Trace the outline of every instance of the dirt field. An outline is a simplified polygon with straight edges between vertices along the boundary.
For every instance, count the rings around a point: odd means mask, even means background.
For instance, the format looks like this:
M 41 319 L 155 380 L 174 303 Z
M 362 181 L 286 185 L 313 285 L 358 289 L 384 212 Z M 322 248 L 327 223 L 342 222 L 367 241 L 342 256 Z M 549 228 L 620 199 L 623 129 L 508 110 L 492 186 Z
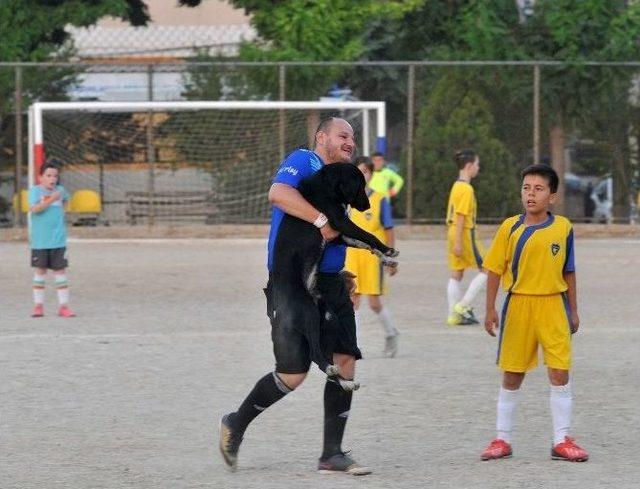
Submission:
M 355 394 L 344 447 L 353 449 L 354 458 L 373 467 L 376 473 L 364 478 L 318 475 L 314 471 L 321 446 L 323 376 L 316 369 L 302 387 L 259 417 L 246 433 L 237 474 L 226 473 L 216 447 L 218 416 L 235 408 L 257 379 L 274 367 L 262 290 L 265 279 L 265 241 L 252 239 L 152 241 L 74 241 L 70 243 L 72 302 L 79 317 L 65 320 L 55 317 L 55 295 L 48 282 L 46 318 L 30 319 L 31 299 L 27 244 L 0 241 L 0 483 L 1 489 L 173 488 L 415 488 L 429 487 L 456 488 L 638 488 L 640 471 L 637 460 L 640 449 L 640 239 L 578 240 L 577 259 L 582 328 L 574 340 L 574 433 L 592 456 L 586 465 L 549 461 L 551 427 L 545 371 L 539 368 L 525 382 L 514 435 L 514 459 L 480 463 L 479 452 L 493 436 L 499 375 L 494 364 L 496 342 L 480 328 L 444 326 L 446 270 L 442 240 L 400 240 L 401 266 L 387 301 L 402 332 L 399 357 L 382 359 L 383 330 L 368 313 L 361 339 L 365 358 L 358 366 L 362 389 Z M 477 310 L 483 312 L 483 298 L 477 299 Z

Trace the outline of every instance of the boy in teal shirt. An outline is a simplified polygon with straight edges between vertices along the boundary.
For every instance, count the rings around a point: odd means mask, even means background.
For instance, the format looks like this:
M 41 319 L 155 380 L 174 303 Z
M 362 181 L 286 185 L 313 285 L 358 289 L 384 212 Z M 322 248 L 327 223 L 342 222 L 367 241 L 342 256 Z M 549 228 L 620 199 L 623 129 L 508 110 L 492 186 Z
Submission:
M 30 229 L 31 264 L 35 271 L 33 285 L 34 309 L 31 317 L 42 317 L 44 313 L 44 293 L 45 277 L 48 268 L 52 270 L 59 303 L 59 316 L 64 317 L 71 317 L 76 316 L 69 307 L 69 292 L 66 271 L 68 264 L 66 253 L 66 240 L 67 236 L 64 212 L 64 203 L 69 200 L 69 195 L 62 185 L 58 185 L 59 175 L 59 169 L 55 162 L 49 161 L 42 166 L 40 170 L 39 184 L 30 188 L 29 193 L 29 210 L 31 214 Z

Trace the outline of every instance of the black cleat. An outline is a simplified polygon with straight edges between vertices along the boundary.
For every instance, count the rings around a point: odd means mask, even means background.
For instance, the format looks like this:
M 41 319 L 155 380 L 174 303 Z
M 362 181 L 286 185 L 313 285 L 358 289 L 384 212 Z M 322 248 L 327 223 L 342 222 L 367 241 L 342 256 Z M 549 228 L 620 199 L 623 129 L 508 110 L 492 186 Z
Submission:
M 243 438 L 242 434 L 234 432 L 228 414 L 222 417 L 220 421 L 219 432 L 219 448 L 224 460 L 230 471 L 235 472 L 237 467 L 238 451 Z
M 318 466 L 318 473 L 326 474 L 343 473 L 356 476 L 372 474 L 372 469 L 360 465 L 344 452 L 341 452 L 326 459 L 320 459 Z

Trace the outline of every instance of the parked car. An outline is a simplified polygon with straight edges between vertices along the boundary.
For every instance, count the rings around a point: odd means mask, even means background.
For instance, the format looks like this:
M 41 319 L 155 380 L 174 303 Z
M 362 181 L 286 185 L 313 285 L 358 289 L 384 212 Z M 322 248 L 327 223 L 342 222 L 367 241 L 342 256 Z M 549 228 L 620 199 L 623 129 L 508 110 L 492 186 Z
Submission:
M 592 222 L 601 223 L 611 223 L 613 216 L 613 181 L 611 176 L 607 176 L 597 181 L 591 192 L 590 197 L 594 204 Z

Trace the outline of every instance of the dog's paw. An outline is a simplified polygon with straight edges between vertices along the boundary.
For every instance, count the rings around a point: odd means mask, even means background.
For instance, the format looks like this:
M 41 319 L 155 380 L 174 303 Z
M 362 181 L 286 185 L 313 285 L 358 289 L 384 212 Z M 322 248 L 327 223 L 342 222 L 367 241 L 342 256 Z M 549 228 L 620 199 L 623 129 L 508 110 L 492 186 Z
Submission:
M 351 391 L 355 391 L 359 389 L 360 387 L 360 383 L 352 380 L 347 380 L 340 378 L 339 377 L 338 382 L 340 386 L 343 390 L 348 392 Z
M 332 377 L 337 377 L 339 374 L 339 368 L 335 365 L 330 365 L 326 368 L 325 372 L 327 376 Z
M 398 265 L 398 261 L 394 259 L 385 257 L 386 256 L 382 256 L 381 258 L 381 262 L 383 266 L 391 268 L 396 268 Z
M 394 258 L 398 256 L 399 255 L 399 251 L 393 248 L 390 248 L 383 254 L 387 257 Z

